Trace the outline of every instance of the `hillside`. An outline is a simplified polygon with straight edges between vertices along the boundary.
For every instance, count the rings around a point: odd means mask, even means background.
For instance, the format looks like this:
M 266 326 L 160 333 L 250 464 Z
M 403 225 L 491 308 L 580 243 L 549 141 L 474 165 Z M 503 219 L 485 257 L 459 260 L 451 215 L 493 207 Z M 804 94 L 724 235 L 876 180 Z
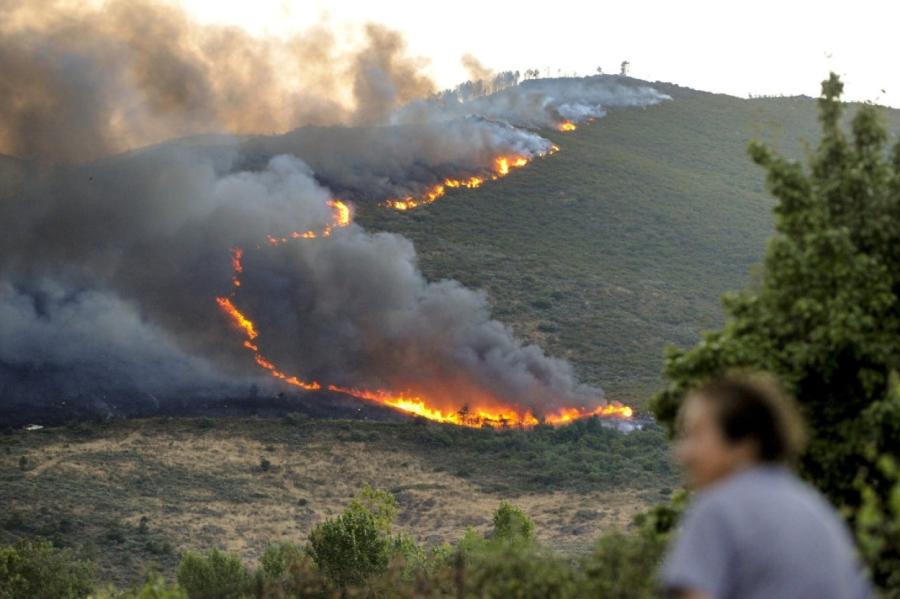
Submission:
M 772 231 L 771 200 L 764 188 L 764 175 L 745 155 L 749 139 L 763 139 L 790 156 L 803 158 L 805 142 L 814 144 L 817 131 L 815 99 L 800 97 L 747 99 L 695 91 L 664 83 L 652 84 L 675 99 L 651 108 L 618 110 L 571 133 L 541 132 L 560 145 L 560 152 L 475 190 L 452 190 L 437 203 L 405 214 L 362 206 L 357 220 L 369 228 L 400 232 L 415 242 L 423 270 L 430 279 L 453 278 L 488 291 L 495 316 L 555 355 L 570 358 L 584 378 L 605 388 L 610 397 L 641 405 L 658 383 L 663 349 L 668 345 L 690 346 L 700 332 L 721 323 L 720 294 L 746 285 Z M 900 110 L 885 110 L 894 132 L 900 130 Z
M 458 541 L 468 527 L 486 531 L 492 514 L 502 500 L 513 500 L 535 521 L 539 538 L 568 553 L 585 552 L 602 532 L 625 528 L 636 513 L 667 497 L 677 483 L 661 429 L 654 427 L 627 435 L 601 427 L 596 420 L 558 429 L 489 431 L 418 422 L 396 423 L 304 419 L 295 415 L 281 420 L 189 418 L 116 421 L 105 425 L 88 423 L 34 432 L 19 431 L 0 437 L 0 546 L 23 536 L 43 536 L 63 547 L 71 547 L 98 565 L 100 579 L 126 585 L 136 582 L 149 567 L 171 574 L 183 551 L 223 547 L 252 564 L 270 542 L 286 540 L 301 544 L 314 525 L 340 513 L 355 493 L 366 483 L 392 491 L 399 505 L 398 527 L 426 545 Z

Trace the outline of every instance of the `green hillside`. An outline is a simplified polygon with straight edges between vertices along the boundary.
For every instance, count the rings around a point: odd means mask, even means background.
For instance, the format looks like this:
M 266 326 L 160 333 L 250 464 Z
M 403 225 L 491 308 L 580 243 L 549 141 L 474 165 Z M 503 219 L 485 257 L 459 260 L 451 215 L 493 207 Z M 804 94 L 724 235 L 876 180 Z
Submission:
M 790 156 L 803 157 L 805 144 L 814 143 L 818 131 L 814 99 L 801 97 L 744 99 L 655 83 L 675 100 L 645 109 L 618 110 L 571 133 L 541 132 L 562 147 L 559 153 L 476 190 L 453 190 L 435 204 L 406 214 L 370 207 L 361 209 L 357 220 L 369 228 L 400 232 L 415 242 L 425 274 L 431 279 L 451 277 L 488 292 L 497 317 L 556 356 L 569 357 L 585 380 L 602 385 L 611 397 L 641 404 L 658 383 L 663 348 L 668 345 L 691 345 L 699 332 L 721 323 L 720 294 L 746 285 L 772 231 L 771 200 L 764 188 L 764 175 L 746 158 L 746 143 L 753 138 L 763 139 Z M 885 110 L 894 132 L 900 130 L 900 110 Z

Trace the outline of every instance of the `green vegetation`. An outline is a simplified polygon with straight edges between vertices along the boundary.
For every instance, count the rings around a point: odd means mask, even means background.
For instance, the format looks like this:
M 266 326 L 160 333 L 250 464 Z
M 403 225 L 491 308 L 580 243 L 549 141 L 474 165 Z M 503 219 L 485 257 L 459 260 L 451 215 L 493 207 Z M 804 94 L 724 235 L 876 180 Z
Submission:
M 396 501 L 390 494 L 367 487 L 338 518 L 327 520 L 315 528 L 310 535 L 309 553 L 316 565 L 327 577 L 340 586 L 363 583 L 373 575 L 382 573 L 387 569 L 393 543 L 390 537 L 390 528 L 397 511 Z
M 170 599 L 326 597 L 516 597 L 527 598 L 605 596 L 651 597 L 655 593 L 652 573 L 664 545 L 664 535 L 657 534 L 659 518 L 668 518 L 664 509 L 658 509 L 640 518 L 634 539 L 618 534 L 602 538 L 593 552 L 573 559 L 541 545 L 534 537 L 534 525 L 520 509 L 504 501 L 495 512 L 493 528 L 485 536 L 469 529 L 454 547 L 446 544 L 427 551 L 407 538 L 391 536 L 391 524 L 396 512 L 395 498 L 388 492 L 365 486 L 342 514 L 321 524 L 305 546 L 284 542 L 268 546 L 255 572 L 247 569 L 237 557 L 214 549 L 205 555 L 186 553 L 178 567 L 177 585 L 170 585 L 159 575 L 151 575 L 146 583 L 128 592 L 107 591 L 95 596 L 106 599 Z M 92 592 L 91 585 L 78 577 L 79 561 L 53 574 L 59 584 L 43 595 L 8 594 L 1 597 L 82 598 Z M 20 558 L 19 570 L 42 571 L 47 558 L 29 552 Z M 67 554 L 56 551 L 55 560 Z
M 670 351 L 664 370 L 670 385 L 653 400 L 657 416 L 671 425 L 685 391 L 702 381 L 732 368 L 763 369 L 777 374 L 796 397 L 809 425 L 811 438 L 800 471 L 837 505 L 855 528 L 875 580 L 889 597 L 900 597 L 900 490 L 895 460 L 900 451 L 900 393 L 896 379 L 900 363 L 900 142 L 887 152 L 888 133 L 875 106 L 861 106 L 852 117 L 849 136 L 842 125 L 841 82 L 834 73 L 823 84 L 819 106 L 822 140 L 805 165 L 782 157 L 760 142 L 750 145 L 750 157 L 767 171 L 768 188 L 775 197 L 776 235 L 770 240 L 760 281 L 741 292 L 724 296 L 724 306 L 729 318 L 721 329 L 706 334 L 700 343 L 688 351 Z
M 214 548 L 205 556 L 190 552 L 183 557 L 178 568 L 177 577 L 178 583 L 186 592 L 190 599 L 238 599 L 247 595 L 250 588 L 250 576 L 240 559 L 235 556 L 226 554 Z
M 71 551 L 55 549 L 49 541 L 38 539 L 22 539 L 14 545 L 0 548 L 0 599 L 73 599 L 83 597 L 94 588 L 92 570 L 89 564 L 75 558 Z
M 482 531 L 491 525 L 490 513 L 503 498 L 523 503 L 541 526 L 542 539 L 568 554 L 586 551 L 603 530 L 625 526 L 633 514 L 668 496 L 677 481 L 662 428 L 653 425 L 628 435 L 602 426 L 599 420 L 584 420 L 559 429 L 546 426 L 527 431 L 470 429 L 421 421 L 410 422 L 322 421 L 290 417 L 282 420 L 217 419 L 153 419 L 92 423 L 0 436 L 0 544 L 14 543 L 21 538 L 43 537 L 94 561 L 99 579 L 125 588 L 141 578 L 148 568 L 174 578 L 183 551 L 193 551 L 204 557 L 210 549 L 227 547 L 246 563 L 259 561 L 267 572 L 280 573 L 292 559 L 290 546 L 263 551 L 266 544 L 305 540 L 313 533 L 328 540 L 320 544 L 323 560 L 349 525 L 367 527 L 366 517 L 347 516 L 339 526 L 336 511 L 366 482 L 389 490 L 397 501 L 394 522 L 384 554 L 406 553 L 409 563 L 420 559 L 406 537 L 410 534 L 426 554 L 469 527 Z M 20 458 L 27 458 L 28 470 L 19 470 Z M 261 468 L 261 455 L 270 467 Z
M 733 367 L 775 372 L 796 395 L 811 426 L 811 441 L 801 471 L 839 506 L 853 528 L 867 564 L 884 597 L 900 597 L 900 272 L 900 143 L 887 152 L 888 129 L 874 106 L 858 107 L 849 121 L 839 100 L 842 85 L 834 76 L 824 83 L 816 131 L 812 101 L 802 98 L 742 100 L 663 86 L 677 101 L 643 111 L 620 111 L 559 141 L 563 152 L 476 192 L 454 193 L 432 207 L 409 214 L 363 211 L 368 224 L 402 232 L 416 241 L 429 277 L 452 276 L 489 290 L 499 315 L 526 336 L 575 361 L 582 372 L 626 400 L 656 386 L 657 351 L 666 343 L 691 344 L 698 328 L 718 326 L 691 349 L 669 351 L 665 364 L 666 387 L 651 403 L 659 419 L 669 426 L 687 389 Z M 214 596 L 253 597 L 654 597 L 654 574 L 686 498 L 681 494 L 637 517 L 629 530 L 603 534 L 589 550 L 561 551 L 520 507 L 500 500 L 492 521 L 455 529 L 453 538 L 414 539 L 415 527 L 430 524 L 418 515 L 462 485 L 469 496 L 513 497 L 516 504 L 567 492 L 566 503 L 625 488 L 636 489 L 647 504 L 668 498 L 674 479 L 662 430 L 654 426 L 625 436 L 593 420 L 531 430 L 474 430 L 423 423 L 313 422 L 292 418 L 279 422 L 155 420 L 97 425 L 2 438 L 0 504 L 10 507 L 0 528 L 0 557 L 0 597 L 84 597 L 93 587 L 89 567 L 64 546 L 95 557 L 99 572 L 130 581 L 150 563 L 177 577 L 176 587 L 157 575 L 133 591 L 105 596 L 169 599 Z M 178 556 L 157 520 L 171 515 L 177 524 L 191 505 L 202 505 L 207 522 L 246 505 L 252 512 L 289 506 L 280 522 L 313 522 L 305 541 L 297 529 L 277 538 L 254 560 L 215 550 Z M 341 513 L 330 512 L 351 495 L 342 478 L 360 462 L 370 479 L 382 474 L 387 455 L 400 456 L 389 477 L 417 468 L 414 476 L 383 490 L 365 486 Z M 775 225 L 761 268 L 745 291 L 724 296 L 725 319 L 713 307 L 720 292 L 741 286 Z M 750 134 L 764 140 L 750 145 L 751 159 L 766 170 L 775 210 L 748 161 L 736 158 Z M 163 497 L 168 507 L 147 518 L 136 516 Z M 246 527 L 220 533 L 231 539 L 253 532 Z M 435 495 L 407 497 L 425 485 Z M 316 490 L 335 488 L 337 493 L 315 498 Z M 402 518 L 413 533 L 395 533 Z M 141 443 L 163 439 L 150 453 Z M 806 150 L 795 135 L 818 145 Z M 884 111 L 896 128 L 899 113 Z M 19 539 L 49 536 L 54 543 Z M 46 579 L 48 592 L 32 593 Z M 806 154 L 807 166 L 790 159 Z
M 673 97 L 673 101 L 642 109 L 620 109 L 571 133 L 541 132 L 559 144 L 560 152 L 474 190 L 453 190 L 433 205 L 404 214 L 369 206 L 358 206 L 358 221 L 369 229 L 399 232 L 414 241 L 424 273 L 432 280 L 450 277 L 488 292 L 494 316 L 554 355 L 570 359 L 584 378 L 603 387 L 611 398 L 640 406 L 662 385 L 658 358 L 667 345 L 686 347 L 696 343 L 699 331 L 719 327 L 723 321 L 719 298 L 723 292 L 744 286 L 753 267 L 761 261 L 766 241 L 773 231 L 772 201 L 755 166 L 746 159 L 746 145 L 754 137 L 799 160 L 819 136 L 814 99 L 801 97 L 745 99 L 654 82 L 657 88 Z M 900 110 L 884 110 L 893 130 L 900 131 Z

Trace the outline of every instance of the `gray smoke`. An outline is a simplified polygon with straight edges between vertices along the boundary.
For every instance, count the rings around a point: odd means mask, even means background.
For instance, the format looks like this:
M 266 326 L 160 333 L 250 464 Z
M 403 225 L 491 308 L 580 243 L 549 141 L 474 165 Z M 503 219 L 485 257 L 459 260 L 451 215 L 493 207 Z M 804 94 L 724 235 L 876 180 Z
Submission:
M 533 129 L 552 128 L 566 120 L 579 123 L 591 118 L 604 117 L 608 108 L 649 106 L 672 98 L 646 85 L 626 77 L 607 75 L 579 78 L 543 79 L 527 80 L 491 94 L 468 98 L 456 91 L 440 94 L 428 99 L 415 101 L 398 110 L 391 118 L 394 123 L 432 122 L 473 114 L 507 123 L 514 126 Z
M 495 157 L 515 155 L 530 159 L 547 153 L 554 145 L 532 129 L 553 128 L 567 120 L 577 123 L 604 116 L 608 109 L 649 106 L 671 98 L 640 82 L 619 76 L 592 76 L 594 77 L 526 81 L 491 94 L 464 100 L 456 93 L 446 93 L 408 103 L 386 117 L 391 126 L 349 127 L 304 127 L 284 135 L 252 139 L 244 143 L 243 153 L 258 166 L 273 155 L 286 152 L 300 157 L 312 167 L 319 179 L 343 197 L 357 201 L 376 200 L 421 195 L 425 190 L 449 177 L 461 178 L 488 175 L 493 172 Z
M 507 327 L 492 318 L 484 294 L 451 281 L 427 282 L 420 273 L 413 244 L 400 236 L 348 226 L 324 238 L 268 246 L 266 236 L 321 229 L 331 222 L 331 197 L 364 201 L 416 194 L 445 178 L 488 174 L 499 154 L 532 158 L 550 150 L 552 142 L 529 129 L 600 115 L 609 107 L 653 104 L 664 96 L 616 77 L 530 82 L 464 101 L 446 95 L 409 103 L 432 89 L 419 72 L 420 62 L 404 57 L 402 38 L 378 25 L 367 28 L 367 51 L 347 54 L 315 42 L 332 39 L 319 29 L 289 42 L 311 60 L 298 73 L 325 81 L 315 94 L 286 95 L 272 70 L 287 42 L 261 41 L 237 32 L 198 27 L 177 10 L 150 2 L 111 2 L 105 11 L 84 10 L 74 22 L 56 2 L 0 3 L 19 17 L 0 26 L 0 63 L 7 75 L 0 87 L 22 99 L 0 107 L 0 149 L 31 160 L 0 157 L 0 404 L 58 401 L 82 402 L 121 393 L 192 397 L 229 393 L 263 381 L 275 386 L 241 345 L 242 337 L 217 308 L 215 298 L 227 294 L 258 326 L 260 352 L 287 374 L 343 386 L 420 393 L 445 410 L 499 402 L 541 415 L 563 406 L 595 407 L 603 402 L 601 389 L 580 384 L 570 365 L 516 339 Z M 344 123 L 339 126 L 308 126 L 276 136 L 202 135 L 111 156 L 114 151 L 168 138 L 175 132 L 260 131 L 311 122 Z M 230 250 L 244 248 L 242 286 L 233 289 Z M 355 100 L 351 107 L 332 103 L 340 84 Z M 345 65 L 332 79 L 325 75 L 329 60 Z M 150 35 L 141 33 L 141 23 L 152 23 Z
M 392 109 L 434 90 L 434 84 L 422 73 L 423 61 L 407 57 L 403 37 L 377 24 L 366 24 L 361 48 L 340 48 L 331 30 L 321 25 L 287 39 L 254 37 L 234 27 L 199 25 L 178 7 L 152 0 L 108 0 L 101 9 L 87 3 L 59 2 L 55 0 L 0 0 L 0 98 L 0 153 L 36 159 L 80 161 L 181 136 L 214 131 L 236 133 L 281 133 L 303 124 L 355 124 L 382 121 Z
M 158 394 L 234 386 L 260 372 L 240 345 L 241 337 L 216 308 L 214 298 L 230 290 L 229 248 L 246 247 L 243 283 L 233 301 L 258 323 L 260 351 L 286 372 L 345 386 L 413 391 L 452 411 L 468 401 L 504 401 L 540 413 L 565 405 L 597 405 L 601 391 L 579 384 L 569 363 L 547 357 L 536 346 L 523 346 L 503 324 L 491 319 L 484 295 L 451 281 L 427 283 L 417 268 L 414 248 L 407 239 L 388 233 L 369 234 L 355 224 L 324 239 L 300 240 L 273 247 L 263 242 L 267 235 L 322 228 L 331 220 L 330 191 L 317 184 L 309 167 L 292 156 L 277 156 L 260 172 L 230 172 L 234 155 L 223 149 L 217 157 L 177 143 L 81 168 L 61 167 L 41 175 L 4 201 L 17 218 L 0 245 L 0 273 L 5 282 L 0 299 L 0 362 L 5 373 L 4 398 L 35 394 L 18 372 L 37 368 L 58 395 L 73 400 L 102 388 L 103 393 L 135 388 Z
M 516 155 L 530 159 L 548 152 L 554 144 L 534 132 L 513 127 L 507 124 L 473 116 L 449 121 L 443 120 L 406 125 L 363 127 L 306 127 L 284 135 L 245 142 L 242 149 L 247 160 L 263 162 L 273 155 L 288 153 L 299 157 L 312 167 L 317 177 L 341 197 L 357 201 L 381 200 L 419 194 L 425 189 L 450 177 L 484 176 L 493 172 L 494 158 L 500 155 Z

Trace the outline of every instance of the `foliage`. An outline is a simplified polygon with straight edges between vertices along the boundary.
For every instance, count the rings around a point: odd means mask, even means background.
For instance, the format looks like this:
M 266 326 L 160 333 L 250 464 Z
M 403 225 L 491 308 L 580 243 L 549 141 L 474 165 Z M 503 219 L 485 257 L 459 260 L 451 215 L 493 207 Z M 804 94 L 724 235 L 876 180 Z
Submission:
M 493 540 L 513 543 L 531 543 L 534 539 L 534 523 L 517 507 L 503 501 L 493 516 Z
M 232 451 L 247 438 L 275 448 L 275 453 L 247 454 L 241 463 L 231 462 L 225 467 L 207 453 L 198 453 L 208 429 L 199 430 L 194 419 L 125 419 L 104 425 L 80 425 L 76 433 L 69 428 L 51 429 L 38 435 L 21 431 L 0 439 L 0 481 L 0 504 L 9 509 L 0 515 L 0 544 L 8 544 L 23 536 L 46 536 L 56 544 L 91 553 L 99 579 L 123 586 L 142 579 L 148 567 L 171 576 L 176 571 L 180 557 L 174 548 L 190 541 L 185 530 L 175 528 L 185 510 L 193 513 L 198 497 L 208 497 L 235 510 L 252 504 L 258 526 L 275 526 L 272 504 L 295 505 L 304 537 L 314 524 L 309 515 L 332 500 L 327 485 L 284 487 L 284 479 L 301 467 L 293 456 L 304 455 L 312 461 L 337 459 L 358 436 L 375 453 L 389 453 L 397 458 L 381 467 L 372 478 L 363 467 L 349 477 L 373 481 L 397 494 L 439 500 L 439 487 L 418 489 L 407 484 L 443 484 L 465 475 L 465 483 L 480 495 L 511 497 L 526 493 L 550 494 L 562 489 L 568 494 L 627 489 L 634 491 L 642 502 L 656 501 L 662 488 L 675 487 L 677 479 L 670 460 L 664 430 L 653 424 L 627 435 L 604 426 L 600 420 L 588 419 L 560 427 L 541 426 L 531 430 L 488 430 L 461 428 L 437 423 L 317 420 L 217 419 L 214 436 L 224 451 Z M 20 455 L 29 455 L 29 463 L 46 463 L 65 447 L 67 468 L 49 467 L 34 476 L 23 477 L 16 466 Z M 130 451 L 104 441 L 133 435 L 140 437 L 143 451 Z M 208 528 L 207 547 L 227 543 L 226 529 Z M 264 476 L 257 471 L 259 455 L 267 455 L 279 466 Z M 152 515 L 147 506 L 163 500 L 167 506 L 166 514 Z M 571 535 L 563 549 L 572 549 L 586 542 L 582 535 Z M 89 474 L 99 468 L 107 469 L 112 476 L 98 478 Z M 424 537 L 435 533 L 433 522 L 418 532 Z M 253 540 L 265 547 L 266 538 L 257 529 Z M 411 465 L 422 466 L 412 481 Z M 103 506 L 84 512 L 85 504 Z M 177 450 L 185 459 L 169 459 Z M 430 548 L 421 557 L 430 564 Z
M 238 599 L 249 595 L 251 578 L 247 570 L 238 557 L 223 552 L 213 548 L 206 556 L 188 551 L 183 557 L 177 571 L 177 579 L 179 584 L 186 592 L 189 599 Z
M 888 506 L 891 485 L 879 465 L 881 455 L 897 455 L 900 450 L 898 411 L 880 408 L 888 393 L 889 374 L 900 367 L 900 177 L 900 143 L 889 158 L 885 148 L 888 134 L 874 106 L 864 105 L 854 114 L 849 138 L 842 129 L 842 84 L 834 73 L 823 83 L 819 106 L 821 142 L 808 159 L 808 167 L 778 156 L 762 143 L 750 144 L 751 159 L 766 169 L 768 188 L 775 197 L 776 234 L 769 244 L 759 285 L 723 298 L 728 320 L 720 330 L 710 333 L 693 349 L 669 351 L 665 367 L 668 387 L 654 399 L 654 409 L 660 420 L 671 424 L 684 391 L 707 378 L 733 368 L 762 369 L 776 373 L 797 398 L 811 429 L 810 444 L 801 462 L 801 472 L 846 512 L 853 525 L 867 494 Z M 895 588 L 900 561 L 896 552 L 880 553 L 872 566 L 877 583 Z M 867 492 L 855 481 L 855 472 L 865 475 Z
M 615 532 L 599 538 L 592 554 L 584 560 L 583 567 L 585 578 L 585 596 L 649 598 L 658 596 L 656 574 L 678 518 L 684 508 L 686 496 L 683 492 L 674 497 L 670 503 L 659 505 L 647 512 L 636 516 L 634 530 L 626 533 Z
M 268 545 L 260 559 L 260 568 L 267 577 L 275 579 L 281 577 L 286 574 L 291 565 L 305 556 L 304 552 L 302 548 L 290 542 L 282 542 Z
M 561 151 L 474 190 L 450 190 L 438 203 L 403 214 L 360 202 L 356 220 L 371 230 L 385 230 L 403 234 L 414 242 L 423 271 L 431 281 L 450 277 L 487 292 L 494 316 L 553 355 L 570 359 L 587 382 L 600 384 L 611 397 L 640 406 L 660 386 L 659 356 L 666 345 L 689 346 L 696 342 L 698 331 L 721 326 L 723 318 L 719 300 L 722 293 L 745 284 L 748 269 L 761 260 L 766 241 L 772 232 L 771 197 L 766 193 L 755 166 L 746 157 L 746 141 L 757 136 L 792 158 L 803 158 L 806 144 L 818 140 L 815 100 L 803 97 L 746 100 L 654 81 L 650 84 L 674 100 L 643 110 L 611 110 L 609 115 L 570 133 L 540 132 L 559 146 Z M 894 131 L 900 130 L 900 110 L 884 109 Z
M 364 583 L 371 576 L 386 571 L 389 562 L 391 546 L 390 529 L 396 510 L 396 501 L 389 493 L 366 486 L 341 515 L 320 524 L 310 533 L 307 551 L 320 570 L 339 586 Z
M 91 567 L 85 562 L 75 558 L 69 550 L 55 549 L 50 542 L 42 539 L 22 539 L 12 546 L 0 547 L 0 599 L 71 599 L 84 597 L 93 590 L 93 577 Z
M 150 577 L 144 584 L 135 590 L 119 593 L 112 591 L 95 595 L 91 595 L 92 599 L 187 599 L 188 595 L 176 584 L 168 584 L 163 576 L 155 575 Z
M 445 545 L 424 549 L 405 536 L 389 537 L 390 519 L 378 518 L 392 513 L 393 498 L 386 492 L 366 486 L 341 516 L 368 514 L 369 533 L 376 533 L 384 543 L 374 548 L 379 560 L 386 552 L 389 559 L 378 562 L 378 569 L 365 569 L 377 560 L 359 554 L 372 544 L 359 543 L 357 553 L 349 552 L 350 564 L 357 566 L 335 574 L 335 563 L 326 560 L 321 567 L 299 547 L 288 542 L 268 545 L 255 572 L 249 573 L 236 557 L 214 550 L 205 556 L 189 553 L 183 559 L 178 572 L 178 585 L 169 585 L 161 576 L 151 576 L 141 587 L 121 593 L 111 590 L 94 596 L 98 599 L 191 599 L 198 597 L 256 597 L 269 599 L 387 597 L 405 599 L 432 597 L 503 598 L 509 597 L 574 599 L 587 596 L 653 597 L 656 565 L 682 502 L 680 498 L 670 506 L 661 506 L 637 519 L 631 534 L 615 533 L 601 538 L 592 554 L 575 558 L 554 551 L 535 540 L 533 524 L 520 509 L 504 501 L 494 513 L 494 526 L 487 537 L 469 529 L 455 547 Z M 346 551 L 345 537 L 338 537 L 338 547 Z
M 871 465 L 861 470 L 857 483 L 862 499 L 861 505 L 856 514 L 856 534 L 862 554 L 873 567 L 876 576 L 883 586 L 883 597 L 893 599 L 900 598 L 900 543 L 900 465 L 895 454 L 878 454 L 876 447 L 873 443 L 868 448 L 868 457 Z M 871 430 L 880 430 L 880 436 L 889 435 L 896 440 L 900 434 L 900 379 L 895 374 L 892 378 L 891 391 L 886 399 L 875 403 L 866 410 L 863 419 Z M 877 468 L 877 476 L 869 475 L 868 468 Z M 894 426 L 893 430 L 884 430 L 886 426 Z
M 569 560 L 529 544 L 513 543 L 489 544 L 486 550 L 468 556 L 459 576 L 464 597 L 511 597 L 528 598 L 561 597 L 578 597 L 579 576 Z

